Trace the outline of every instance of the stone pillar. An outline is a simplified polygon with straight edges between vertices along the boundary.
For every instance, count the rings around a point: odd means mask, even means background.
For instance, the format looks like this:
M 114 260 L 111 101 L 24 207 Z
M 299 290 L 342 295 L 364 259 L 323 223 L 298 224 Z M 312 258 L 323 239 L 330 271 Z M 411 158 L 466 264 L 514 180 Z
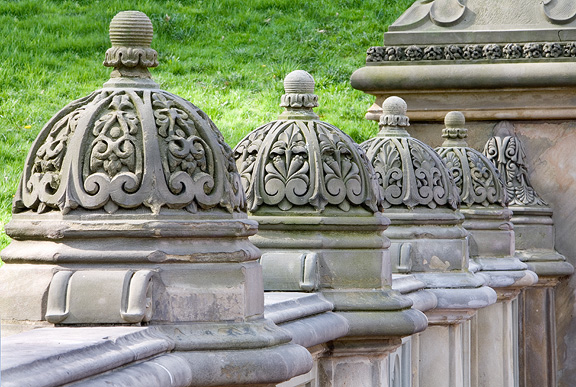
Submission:
M 520 299 L 520 352 L 521 386 L 557 386 L 557 361 L 556 312 L 555 308 L 556 288 L 561 278 L 571 274 L 574 270 L 573 266 L 565 261 L 565 257 L 556 252 L 554 248 L 554 230 L 552 216 L 552 211 L 531 186 L 524 161 L 526 157 L 521 141 L 515 135 L 513 126 L 507 121 L 496 126 L 494 135 L 487 143 L 484 151 L 506 179 L 506 188 L 509 194 L 513 213 L 512 220 L 516 229 L 516 255 L 526 263 L 528 267 L 538 274 L 539 279 L 535 287 L 527 288 Z
M 0 272 L 0 281 L 3 285 L 0 309 L 4 334 L 50 324 L 59 327 L 133 325 L 146 327 L 129 344 L 148 348 L 146 355 L 127 356 L 125 360 L 113 359 L 114 372 L 97 380 L 125 385 L 127 379 L 142 386 L 159 363 L 174 385 L 227 385 L 231 384 L 264 385 L 280 382 L 309 371 L 313 363 L 306 348 L 290 343 L 290 336 L 264 317 L 263 284 L 259 250 L 247 239 L 256 233 L 257 223 L 246 218 L 244 194 L 229 146 L 208 116 L 190 102 L 160 89 L 151 78 L 148 68 L 157 66 L 156 51 L 151 48 L 152 24 L 145 14 L 133 10 L 116 14 L 110 25 L 111 48 L 107 51 L 104 65 L 115 68 L 104 88 L 67 105 L 45 125 L 29 153 L 14 203 L 13 216 L 5 231 L 14 240 L 1 254 L 6 265 Z M 78 362 L 54 362 L 63 373 L 50 383 L 57 385 L 99 376 L 90 373 L 108 371 L 110 365 L 81 372 L 65 371 Z M 18 359 L 18 351 L 10 353 L 10 377 L 2 382 L 17 384 L 24 376 L 27 352 Z M 93 350 L 99 366 L 123 348 L 115 348 L 109 353 L 104 345 Z M 155 352 L 152 337 L 162 338 L 167 355 Z M 60 327 L 49 333 L 53 339 L 72 331 Z M 42 334 L 42 330 L 23 336 L 20 348 L 26 349 L 26 340 Z M 39 352 L 35 366 L 51 362 Z M 106 333 L 93 333 L 87 328 L 86 338 Z M 120 339 L 113 345 L 122 347 L 126 339 Z M 51 352 L 54 359 L 67 358 Z
M 457 188 L 451 174 L 441 159 L 429 146 L 410 136 L 406 129 L 409 125 L 406 103 L 399 97 L 389 97 L 382 105 L 383 113 L 380 119 L 380 131 L 376 137 L 362 144 L 369 160 L 374 167 L 384 201 L 385 213 L 391 220 L 391 225 L 385 232 L 394 247 L 393 268 L 396 272 L 409 273 L 426 284 L 427 289 L 437 297 L 436 307 L 425 312 L 431 326 L 415 340 L 412 352 L 418 356 L 418 370 L 414 372 L 414 383 L 419 386 L 469 386 L 472 363 L 470 359 L 471 336 L 469 319 L 473 317 L 478 310 L 496 302 L 496 295 L 492 289 L 484 285 L 484 278 L 469 272 L 468 233 L 462 226 L 463 216 L 456 210 L 460 199 Z
M 367 118 L 377 120 L 381 114 L 381 104 L 389 95 L 399 95 L 411 106 L 408 113 L 412 122 L 412 135 L 434 146 L 441 145 L 435 133 L 442 128 L 441 121 L 448 111 L 459 110 L 466 115 L 471 134 L 468 142 L 472 148 L 481 149 L 492 134 L 492 128 L 503 120 L 510 120 L 527 150 L 526 162 L 534 186 L 554 211 L 542 216 L 536 215 L 533 208 L 526 209 L 529 220 L 511 206 L 518 245 L 523 221 L 543 220 L 542 226 L 553 219 L 555 225 L 554 246 L 573 265 L 576 259 L 576 246 L 573 242 L 573 231 L 576 226 L 574 213 L 576 192 L 572 171 L 576 168 L 572 154 L 576 141 L 572 128 L 576 119 L 576 71 L 573 65 L 576 55 L 576 24 L 574 2 L 569 0 L 547 1 L 532 0 L 520 2 L 512 0 L 469 0 L 465 2 L 435 0 L 427 2 L 416 2 L 384 33 L 384 46 L 369 48 L 366 65 L 351 76 L 352 86 L 376 96 L 375 104 L 368 109 Z M 558 353 L 558 370 L 550 373 L 558 376 L 558 384 L 563 387 L 571 386 L 576 377 L 576 326 L 572 320 L 575 304 L 574 293 L 576 278 L 560 279 L 556 289 L 556 321 L 557 341 L 551 344 Z M 542 279 L 542 273 L 531 267 Z
M 473 335 L 477 337 L 476 360 L 476 370 L 471 375 L 471 385 L 476 386 L 517 386 L 519 382 L 519 354 L 518 341 L 519 337 L 517 297 L 522 289 L 535 284 L 538 278 L 534 272 L 527 269 L 527 265 L 514 256 L 515 250 L 514 229 L 511 221 L 512 211 L 507 208 L 508 199 L 506 189 L 499 172 L 487 157 L 467 145 L 468 131 L 465 127 L 465 118 L 461 112 L 454 111 L 447 114 L 442 136 L 445 140 L 441 147 L 435 148 L 454 176 L 461 201 L 461 212 L 465 215 L 464 227 L 470 232 L 469 243 L 471 262 L 471 269 L 486 278 L 486 284 L 496 290 L 498 297 L 498 302 L 479 311 L 473 326 Z
M 381 204 L 372 170 L 364 154 L 348 136 L 332 125 L 321 121 L 312 109 L 318 105 L 312 76 L 302 70 L 289 73 L 284 82 L 286 93 L 282 96 L 281 105 L 286 109 L 277 120 L 262 126 L 246 136 L 235 148 L 236 162 L 245 187 L 250 218 L 259 222 L 259 232 L 250 240 L 263 251 L 262 261 L 266 290 L 318 291 L 333 304 L 335 312 L 348 320 L 350 328 L 346 336 L 327 344 L 328 350 L 320 360 L 318 373 L 321 385 L 328 386 L 344 385 L 387 386 L 387 354 L 401 344 L 401 338 L 423 330 L 427 324 L 426 317 L 418 310 L 411 308 L 412 301 L 393 290 L 390 265 L 389 240 L 381 235 L 390 221 L 380 213 Z

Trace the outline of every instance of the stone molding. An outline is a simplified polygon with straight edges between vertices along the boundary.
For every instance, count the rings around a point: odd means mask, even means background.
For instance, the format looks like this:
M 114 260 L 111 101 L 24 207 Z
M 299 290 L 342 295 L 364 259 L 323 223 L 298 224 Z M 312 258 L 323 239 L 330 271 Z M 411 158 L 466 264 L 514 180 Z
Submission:
M 528 43 L 512 43 L 502 44 L 498 43 L 457 45 L 453 44 L 439 45 L 380 46 L 370 47 L 367 51 L 366 61 L 367 65 L 390 62 L 402 62 L 431 61 L 446 63 L 452 61 L 478 62 L 523 61 L 530 61 L 541 59 L 546 61 L 567 59 L 576 57 L 576 42 L 550 42 L 546 43 L 536 42 Z

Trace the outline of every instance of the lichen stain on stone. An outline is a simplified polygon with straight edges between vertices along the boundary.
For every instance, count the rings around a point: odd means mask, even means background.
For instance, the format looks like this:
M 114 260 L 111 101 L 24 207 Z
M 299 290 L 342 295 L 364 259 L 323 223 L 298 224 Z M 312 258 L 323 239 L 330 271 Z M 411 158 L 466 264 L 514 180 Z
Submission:
M 432 256 L 431 261 L 429 265 L 430 268 L 434 270 L 444 270 L 448 269 L 450 265 L 449 261 L 441 261 L 439 257 L 435 256 Z

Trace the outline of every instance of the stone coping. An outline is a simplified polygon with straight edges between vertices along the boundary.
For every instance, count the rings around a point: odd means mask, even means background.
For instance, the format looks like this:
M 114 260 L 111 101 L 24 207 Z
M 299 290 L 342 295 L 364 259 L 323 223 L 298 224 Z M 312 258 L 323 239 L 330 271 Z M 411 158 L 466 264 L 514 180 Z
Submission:
M 463 90 L 517 88 L 567 88 L 576 86 L 576 65 L 571 63 L 555 62 L 534 62 L 530 63 L 484 63 L 472 64 L 464 63 L 442 64 L 432 64 L 424 63 L 413 66 L 402 65 L 368 66 L 356 70 L 351 77 L 351 83 L 352 87 L 370 94 L 386 93 L 391 94 L 397 92 L 402 95 L 403 91 L 412 90 L 416 91 L 458 89 Z

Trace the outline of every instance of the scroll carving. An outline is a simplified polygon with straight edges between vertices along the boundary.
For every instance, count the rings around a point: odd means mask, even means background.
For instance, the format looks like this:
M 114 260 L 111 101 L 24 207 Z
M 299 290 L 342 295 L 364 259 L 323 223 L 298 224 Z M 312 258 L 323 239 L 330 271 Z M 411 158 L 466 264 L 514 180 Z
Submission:
M 418 206 L 426 206 L 433 208 L 440 206 L 448 206 L 454 209 L 458 208 L 458 197 L 456 188 L 453 181 L 438 155 L 418 140 L 410 137 L 391 137 L 389 138 L 374 138 L 363 143 L 362 147 L 366 152 L 368 158 L 374 168 L 383 199 L 385 208 L 400 205 L 404 205 L 410 208 Z
M 257 129 L 244 138 L 235 148 L 235 156 L 238 169 L 245 187 L 248 209 L 253 212 L 258 210 L 262 205 L 271 206 L 286 211 L 296 206 L 310 206 L 317 211 L 322 211 L 328 206 L 334 206 L 349 212 L 351 205 L 364 206 L 375 212 L 379 209 L 373 178 L 367 171 L 371 170 L 354 142 L 335 127 L 317 120 L 304 121 L 294 120 L 273 122 Z
M 200 207 L 206 209 L 221 207 L 231 212 L 241 210 L 245 204 L 239 175 L 236 170 L 231 151 L 212 122 L 192 104 L 178 97 L 159 90 L 116 90 L 104 89 L 67 106 L 42 129 L 40 139 L 30 153 L 16 198 L 14 208 L 16 212 L 28 210 L 39 212 L 59 210 L 65 213 L 76 208 L 114 212 L 121 208 L 149 207 L 155 214 L 163 207 L 183 209 L 194 212 Z
M 571 0 L 545 0 L 541 2 L 546 17 L 551 23 L 556 24 L 566 24 L 571 22 L 576 19 L 576 3 Z
M 519 139 L 514 135 L 513 126 L 508 122 L 504 121 L 495 127 L 495 136 L 491 137 L 486 144 L 483 152 L 490 161 L 498 168 L 503 179 L 509 200 L 509 205 L 530 206 L 546 206 L 546 204 L 538 195 L 529 182 L 527 167 L 525 163 L 525 152 Z
M 507 201 L 506 191 L 502 182 L 499 177 L 499 172 L 485 156 L 478 152 L 470 148 L 464 147 L 438 147 L 436 150 L 445 163 L 453 177 L 462 203 L 468 206 L 476 204 L 486 206 L 494 204 L 505 206 Z

